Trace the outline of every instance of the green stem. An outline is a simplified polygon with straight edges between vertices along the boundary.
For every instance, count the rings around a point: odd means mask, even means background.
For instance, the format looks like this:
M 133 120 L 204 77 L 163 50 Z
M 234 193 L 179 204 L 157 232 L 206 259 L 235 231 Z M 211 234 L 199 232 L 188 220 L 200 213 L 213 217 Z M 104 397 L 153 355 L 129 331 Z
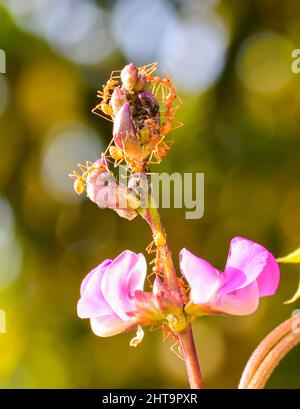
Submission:
M 177 334 L 179 339 L 184 356 L 185 363 L 190 386 L 193 389 L 200 389 L 204 388 L 198 359 L 191 326 L 190 323 L 184 330 Z M 171 253 L 168 247 L 167 240 L 165 242 L 160 249 L 160 255 L 164 262 L 164 280 L 166 285 L 172 290 L 180 292 L 177 277 L 172 258 Z M 140 209 L 141 216 L 146 220 L 150 227 L 154 238 L 155 238 L 157 234 L 162 234 L 166 238 L 165 231 L 161 222 L 160 216 L 157 207 L 152 207 L 153 201 L 152 201 L 147 209 Z
M 165 240 L 165 244 L 160 248 L 161 256 L 164 261 L 164 275 L 165 283 L 170 289 L 179 291 L 179 285 L 178 287 L 177 277 L 174 266 L 172 258 L 171 253 L 168 247 L 167 240 Z M 158 209 L 153 207 L 148 207 L 150 208 L 140 210 L 140 213 L 150 226 L 154 238 L 158 234 L 162 234 L 166 238 L 165 230 L 162 225 Z

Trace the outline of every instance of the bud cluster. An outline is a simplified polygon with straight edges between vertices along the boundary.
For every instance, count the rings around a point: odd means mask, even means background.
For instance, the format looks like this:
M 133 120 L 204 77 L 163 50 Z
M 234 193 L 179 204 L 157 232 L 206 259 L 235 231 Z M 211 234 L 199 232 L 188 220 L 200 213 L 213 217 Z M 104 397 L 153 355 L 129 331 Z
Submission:
M 110 101 L 111 106 L 114 116 L 113 138 L 115 144 L 129 160 L 129 162 L 140 163 L 151 153 L 159 141 L 160 137 L 160 115 L 158 99 L 149 91 L 145 89 L 146 85 L 146 78 L 145 74 L 139 72 L 136 66 L 131 63 L 124 68 L 121 72 L 121 77 L 122 85 L 115 88 Z
M 174 106 L 176 91 L 170 80 L 152 75 L 156 68 L 156 63 L 137 68 L 134 64 L 130 63 L 119 72 L 113 72 L 110 78 L 104 86 L 102 91 L 97 92 L 102 101 L 94 108 L 93 112 L 105 118 L 113 121 L 113 139 L 104 155 L 115 160 L 115 166 L 124 160 L 133 171 L 143 171 L 149 163 L 159 163 L 171 148 L 164 140 L 165 136 L 173 129 L 182 125 L 174 120 L 178 106 Z
M 101 101 L 93 111 L 101 116 L 110 117 L 113 122 L 113 139 L 106 150 L 95 163 L 88 162 L 84 165 L 78 165 L 83 174 L 74 171 L 70 176 L 74 179 L 74 188 L 77 194 L 82 194 L 86 189 L 88 197 L 100 207 L 106 207 L 115 210 L 120 216 L 132 220 L 137 214 L 137 210 L 140 206 L 140 198 L 142 186 L 136 184 L 141 181 L 140 175 L 144 175 L 149 163 L 159 163 L 171 147 L 164 141 L 164 137 L 173 128 L 174 117 L 177 107 L 171 107 L 176 97 L 176 92 L 169 79 L 164 79 L 152 75 L 156 68 L 156 63 L 137 68 L 134 64 L 130 63 L 119 72 L 113 72 L 110 78 L 103 87 L 102 91 L 97 91 Z M 129 171 L 129 183 L 127 187 L 118 180 L 109 168 L 109 163 L 113 163 L 116 168 L 123 160 L 126 164 Z

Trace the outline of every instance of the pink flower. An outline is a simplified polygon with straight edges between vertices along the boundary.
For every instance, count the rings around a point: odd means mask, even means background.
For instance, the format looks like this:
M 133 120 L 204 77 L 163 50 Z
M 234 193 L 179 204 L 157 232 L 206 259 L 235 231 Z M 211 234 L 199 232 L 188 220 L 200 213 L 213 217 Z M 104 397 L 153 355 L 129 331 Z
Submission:
M 147 267 L 145 257 L 141 254 L 137 254 L 131 251 L 126 250 L 113 260 L 108 259 L 103 262 L 94 269 L 86 276 L 81 285 L 81 297 L 78 303 L 77 309 L 79 318 L 89 318 L 93 332 L 99 336 L 105 337 L 114 335 L 134 329 L 138 326 L 138 320 L 135 315 L 136 314 L 135 303 L 135 292 L 143 290 Z
M 273 255 L 262 246 L 251 241 L 240 237 L 236 237 L 231 241 L 229 253 L 226 264 L 224 273 L 222 273 L 206 261 L 197 257 L 184 248 L 180 253 L 180 264 L 182 272 L 186 278 L 191 288 L 190 298 L 190 302 L 185 309 L 187 313 L 194 315 L 200 315 L 210 313 L 216 313 L 238 315 L 245 315 L 253 313 L 258 307 L 260 297 L 272 295 L 276 292 L 280 278 L 280 273 L 278 265 Z

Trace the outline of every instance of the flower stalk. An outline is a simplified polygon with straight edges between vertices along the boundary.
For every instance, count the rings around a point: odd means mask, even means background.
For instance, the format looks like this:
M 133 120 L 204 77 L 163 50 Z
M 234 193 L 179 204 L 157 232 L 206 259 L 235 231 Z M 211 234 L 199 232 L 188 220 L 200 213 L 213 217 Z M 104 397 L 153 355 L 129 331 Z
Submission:
M 203 389 L 204 387 L 198 358 L 197 353 L 195 346 L 191 323 L 187 328 L 179 334 L 179 337 L 184 356 L 186 368 L 188 376 L 191 389 Z
M 139 213 L 151 228 L 153 240 L 145 251 L 156 254 L 151 262 L 152 272 L 147 275 L 147 263 L 143 254 L 126 250 L 113 259 L 106 259 L 91 271 L 82 282 L 78 307 L 79 318 L 90 319 L 91 328 L 96 335 L 104 337 L 136 330 L 136 335 L 129 344 L 135 347 L 142 341 L 144 335 L 143 326 L 161 326 L 165 341 L 170 336 L 176 339 L 176 346 L 185 363 L 191 389 L 204 388 L 191 325 L 194 318 L 209 314 L 246 315 L 253 313 L 258 307 L 260 298 L 274 294 L 278 288 L 280 272 L 275 258 L 265 247 L 242 237 L 232 238 L 224 272 L 220 271 L 205 260 L 196 256 L 184 247 L 179 254 L 181 277 L 177 277 L 167 239 L 158 209 L 153 198 L 152 186 L 148 177 L 150 166 L 161 162 L 172 146 L 172 141 L 165 141 L 166 134 L 183 125 L 174 118 L 179 106 L 176 102 L 176 90 L 170 79 L 152 75 L 158 63 L 137 67 L 131 63 L 124 67 L 120 72 L 114 71 L 98 93 L 100 102 L 92 111 L 101 117 L 113 122 L 113 138 L 98 160 L 77 165 L 83 174 L 74 171 L 71 175 L 76 193 L 81 194 L 86 190 L 87 196 L 101 208 L 110 208 L 122 217 L 132 221 Z M 246 367 L 239 388 L 258 388 L 263 386 L 279 361 L 300 339 L 300 335 L 291 332 L 290 323 L 285 323 L 271 333 L 255 352 Z M 126 165 L 126 174 L 116 174 L 111 168 L 119 167 L 122 163 Z M 151 291 L 145 291 L 146 277 L 150 284 Z M 128 178 L 128 185 L 122 182 Z M 155 281 L 149 280 L 155 274 Z
M 147 222 L 151 229 L 154 239 L 154 241 L 158 234 L 165 238 L 164 243 L 160 248 L 160 256 L 163 261 L 163 265 L 164 279 L 165 283 L 171 290 L 175 290 L 179 291 L 179 285 L 178 287 L 177 277 L 172 258 L 170 250 L 169 250 L 166 238 L 166 234 L 162 224 L 158 210 L 156 207 L 151 207 L 151 203 L 149 203 L 149 207 L 145 209 L 139 209 L 139 212 L 141 215 Z
M 157 207 L 153 206 L 153 197 L 151 197 L 148 208 L 139 210 L 142 217 L 146 220 L 150 227 L 154 238 L 161 234 L 165 238 L 164 243 L 161 247 L 160 252 L 160 256 L 163 261 L 164 280 L 169 289 L 177 291 L 180 293 L 177 277 L 172 258 L 172 256 L 167 243 L 166 236 Z M 199 362 L 195 345 L 191 324 L 187 324 L 183 330 L 176 333 L 178 337 L 182 351 L 186 367 L 188 377 L 191 389 L 200 389 L 204 388 Z

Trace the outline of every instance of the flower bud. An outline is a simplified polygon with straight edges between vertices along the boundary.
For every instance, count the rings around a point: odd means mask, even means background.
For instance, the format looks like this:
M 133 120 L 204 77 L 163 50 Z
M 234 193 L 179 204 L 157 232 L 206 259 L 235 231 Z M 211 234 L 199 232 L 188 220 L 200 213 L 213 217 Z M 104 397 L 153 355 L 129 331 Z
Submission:
M 120 108 L 125 104 L 127 100 L 126 97 L 126 90 L 119 87 L 116 87 L 113 92 L 110 100 L 110 104 L 114 115 L 116 115 Z
M 151 92 L 146 90 L 143 90 L 139 92 L 139 98 L 143 107 L 147 110 L 150 117 L 155 117 L 159 116 L 159 104 L 156 98 Z
M 112 173 L 106 170 L 99 169 L 96 162 L 91 166 L 91 170 L 88 175 L 86 182 L 86 186 L 87 196 L 101 208 L 109 208 L 115 210 L 120 216 L 131 220 L 138 215 L 137 214 L 136 210 L 140 205 L 140 201 L 128 190 L 126 186 L 119 184 Z
M 121 72 L 121 80 L 123 84 L 123 85 L 128 92 L 132 91 L 136 85 L 138 80 L 138 70 L 136 66 L 132 63 L 130 63 L 123 68 Z
M 136 197 L 140 200 L 141 206 L 142 208 L 146 208 L 148 204 L 149 188 L 149 182 L 146 175 L 143 173 L 136 173 L 129 179 L 128 186 L 129 191 Z
M 151 153 L 158 143 L 160 139 L 160 117 L 158 101 L 152 93 L 146 90 L 142 90 L 129 102 L 124 103 L 115 116 L 114 121 L 113 135 L 116 146 L 120 148 L 127 157 L 137 162 L 141 162 Z
M 134 88 L 134 90 L 138 92 L 139 91 L 143 90 L 145 87 L 147 82 L 146 80 L 146 76 L 143 74 L 139 74 L 138 77 L 136 84 Z
M 144 158 L 144 151 L 143 146 L 140 145 L 137 139 L 135 127 L 132 118 L 131 114 L 130 103 L 128 102 L 121 107 L 116 116 L 114 121 L 113 134 L 114 141 L 117 147 L 123 150 L 128 157 L 139 162 Z
M 132 119 L 131 114 L 130 103 L 128 102 L 121 107 L 116 116 L 114 120 L 113 133 L 114 140 L 117 146 L 124 149 L 124 144 L 128 138 L 129 139 L 136 140 L 136 133 L 134 125 Z

